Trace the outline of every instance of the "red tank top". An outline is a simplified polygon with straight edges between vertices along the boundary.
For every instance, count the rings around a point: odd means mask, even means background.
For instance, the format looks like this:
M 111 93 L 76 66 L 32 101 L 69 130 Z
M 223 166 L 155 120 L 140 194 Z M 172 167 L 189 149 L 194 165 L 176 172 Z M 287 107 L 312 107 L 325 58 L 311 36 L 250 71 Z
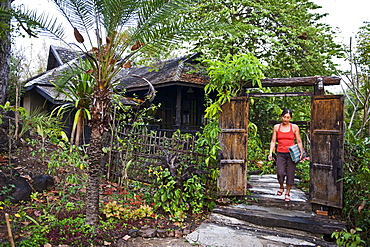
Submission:
M 290 130 L 287 132 L 282 132 L 280 129 L 281 125 L 280 123 L 277 133 L 277 139 L 278 145 L 277 152 L 285 153 L 289 153 L 289 147 L 294 145 L 294 141 L 295 137 L 293 130 L 292 124 L 289 124 Z

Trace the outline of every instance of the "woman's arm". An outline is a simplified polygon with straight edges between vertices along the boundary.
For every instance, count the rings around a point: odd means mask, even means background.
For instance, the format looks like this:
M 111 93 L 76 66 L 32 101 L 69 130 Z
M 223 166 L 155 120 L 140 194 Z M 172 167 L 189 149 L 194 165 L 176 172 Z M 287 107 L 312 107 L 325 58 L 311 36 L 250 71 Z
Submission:
M 275 125 L 273 129 L 272 140 L 271 138 L 270 147 L 268 158 L 268 160 L 272 160 L 272 152 L 273 152 L 276 145 L 276 141 L 277 131 L 278 125 Z

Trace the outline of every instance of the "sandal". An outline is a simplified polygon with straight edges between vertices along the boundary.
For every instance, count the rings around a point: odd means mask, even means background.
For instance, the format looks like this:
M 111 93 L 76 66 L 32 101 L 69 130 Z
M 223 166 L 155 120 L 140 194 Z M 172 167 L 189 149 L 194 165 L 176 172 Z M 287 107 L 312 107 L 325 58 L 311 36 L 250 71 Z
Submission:
M 284 201 L 286 202 L 290 202 L 291 201 L 290 196 L 290 194 L 285 194 L 285 198 Z
M 277 195 L 281 196 L 282 195 L 284 191 L 284 187 L 280 187 L 280 189 L 281 190 L 277 191 Z

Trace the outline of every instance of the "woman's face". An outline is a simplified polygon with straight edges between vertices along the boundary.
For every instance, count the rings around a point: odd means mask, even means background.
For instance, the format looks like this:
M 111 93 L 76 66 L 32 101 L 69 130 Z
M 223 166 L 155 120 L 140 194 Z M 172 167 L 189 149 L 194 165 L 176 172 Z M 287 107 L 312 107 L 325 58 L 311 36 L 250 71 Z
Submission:
M 290 122 L 291 118 L 290 114 L 288 113 L 287 113 L 282 116 L 282 120 L 283 124 L 288 124 Z

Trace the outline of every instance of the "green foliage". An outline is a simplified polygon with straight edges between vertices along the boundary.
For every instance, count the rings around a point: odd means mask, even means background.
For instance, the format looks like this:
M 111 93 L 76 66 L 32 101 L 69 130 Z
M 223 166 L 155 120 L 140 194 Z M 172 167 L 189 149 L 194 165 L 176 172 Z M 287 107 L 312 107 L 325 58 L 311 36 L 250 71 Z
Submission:
M 204 164 L 203 159 L 197 156 L 198 153 L 203 154 L 205 153 L 199 145 L 199 140 L 195 141 L 195 148 L 192 140 L 194 137 L 190 134 L 183 134 L 179 131 L 176 131 L 171 138 L 160 137 L 155 133 L 148 131 L 145 125 L 144 128 L 135 127 L 131 125 L 128 131 L 124 138 L 117 138 L 122 146 L 117 148 L 120 150 L 120 161 L 118 183 L 126 188 L 132 187 L 128 178 L 131 177 L 141 177 L 146 181 L 151 181 L 153 194 L 152 198 L 155 204 L 155 208 L 167 214 L 171 214 L 172 219 L 176 221 L 182 221 L 191 214 L 200 213 L 206 208 L 212 208 L 213 202 L 208 199 L 215 188 L 215 182 L 217 177 L 214 167 Z M 158 140 L 159 147 L 145 144 L 146 140 Z M 183 145 L 185 145 L 196 153 L 182 153 Z M 140 149 L 141 155 L 133 155 L 139 151 Z M 143 164 L 145 164 L 146 169 L 143 169 Z M 127 120 L 126 115 L 123 121 Z
M 267 78 L 300 77 L 318 75 L 332 75 L 335 70 L 331 58 L 342 55 L 341 47 L 333 41 L 334 33 L 329 26 L 320 22 L 325 15 L 314 13 L 320 7 L 310 1 L 300 1 L 288 2 L 281 0 L 265 1 L 247 0 L 238 0 L 225 2 L 220 0 L 212 1 L 204 0 L 194 7 L 193 18 L 212 18 L 217 17 L 220 24 L 209 30 L 207 34 L 200 36 L 195 42 L 196 50 L 201 52 L 206 59 L 216 59 L 221 60 L 229 54 L 246 54 L 253 53 L 264 66 L 263 72 Z M 264 97 L 262 98 L 250 98 L 249 120 L 258 126 L 262 145 L 267 146 L 271 138 L 271 126 L 268 125 L 267 120 L 274 120 L 279 117 L 281 109 L 288 108 L 293 110 L 295 121 L 305 121 L 310 119 L 310 97 Z M 266 88 L 250 91 L 254 92 L 300 92 L 309 90 L 303 87 L 293 88 L 285 88 L 279 87 L 275 89 Z M 213 114 L 219 109 L 215 106 L 209 109 Z M 232 76 L 232 72 L 227 75 Z
M 299 183 L 296 185 L 299 187 L 304 191 L 309 192 L 310 178 L 310 161 L 308 160 L 303 160 L 297 163 L 296 171 L 296 175 L 300 177 Z
M 113 218 L 127 220 L 135 220 L 144 218 L 148 217 L 155 217 L 154 213 L 153 208 L 147 205 L 140 205 L 140 207 L 135 209 L 133 209 L 129 207 L 125 207 L 117 202 L 118 201 L 113 201 L 106 203 L 103 212 L 107 218 Z
M 358 61 L 361 68 L 367 70 L 365 71 L 369 71 L 370 67 L 369 68 L 370 62 L 370 40 L 369 36 L 370 32 L 370 22 L 365 22 L 365 26 L 360 27 L 360 30 L 357 35 L 358 49 L 359 54 L 358 55 L 359 61 Z
M 370 155 L 368 151 L 370 147 L 369 137 L 364 139 L 357 139 L 353 142 L 345 141 L 345 159 L 343 179 L 344 185 L 344 207 L 342 211 L 343 216 L 347 223 L 349 228 L 357 229 L 358 228 L 362 229 L 361 236 L 366 242 L 368 244 L 370 244 L 370 212 L 368 209 L 370 202 L 368 196 L 370 192 L 369 190 L 370 186 L 370 170 L 369 166 L 370 160 Z M 347 133 L 346 139 L 348 140 L 350 133 Z
M 218 117 L 221 110 L 221 106 L 225 103 L 230 101 L 231 97 L 235 97 L 239 95 L 244 84 L 248 82 L 261 87 L 260 80 L 263 76 L 261 70 L 262 66 L 256 58 L 251 54 L 241 54 L 233 56 L 228 55 L 222 60 L 219 61 L 205 60 L 208 65 L 208 69 L 210 77 L 210 82 L 205 88 L 205 93 L 208 103 L 205 116 L 207 120 L 207 125 L 203 128 L 203 133 L 199 141 L 200 146 L 204 145 L 207 150 L 208 156 L 206 160 L 207 165 L 215 164 L 217 161 L 219 148 L 218 135 L 220 131 L 218 124 Z M 214 101 L 208 96 L 214 92 L 218 93 Z
M 32 232 L 32 236 L 21 242 L 19 246 L 42 246 L 48 243 L 62 243 L 74 246 L 87 246 L 87 244 L 93 244 L 94 235 L 94 229 L 85 223 L 85 219 L 82 217 L 71 217 L 59 219 L 52 217 L 40 217 L 39 223 L 31 225 L 25 228 Z
M 334 68 L 331 58 L 341 55 L 341 47 L 334 42 L 334 31 L 326 24 L 320 22 L 325 15 L 314 12 L 320 7 L 313 2 L 302 0 L 289 2 L 282 0 L 259 1 L 255 0 L 235 0 L 226 2 L 221 0 L 210 1 L 200 0 L 194 7 L 192 17 L 198 21 L 205 18 L 217 18 L 218 25 L 214 25 L 205 35 L 201 35 L 194 41 L 196 50 L 201 52 L 206 58 L 222 60 L 227 54 L 253 53 L 263 64 L 267 65 L 264 72 L 267 77 L 273 78 L 296 77 L 318 75 L 332 75 Z
M 16 111 L 15 107 L 11 105 L 9 101 L 4 104 L 5 105 L 0 105 L 0 108 L 4 110 L 5 111 L 11 111 L 15 112 Z M 20 114 L 21 119 L 27 119 L 28 115 L 29 115 L 26 109 L 22 107 L 20 107 L 19 106 L 18 111 Z M 1 117 L 0 122 L 1 124 L 2 119 Z M 29 127 L 24 127 L 27 128 Z
M 91 67 L 88 63 L 84 63 L 82 59 L 79 59 L 79 65 L 74 69 L 68 70 L 60 76 L 56 82 L 52 82 L 56 90 L 65 97 L 66 104 L 61 105 L 56 107 L 53 111 L 58 116 L 62 116 L 66 113 L 70 113 L 74 112 L 74 116 L 73 121 L 71 137 L 71 145 L 79 145 L 83 132 L 78 130 L 82 130 L 83 126 L 87 121 L 91 119 L 90 109 L 90 99 L 93 93 L 94 81 L 92 77 L 87 73 Z
M 205 87 L 205 92 L 208 93 L 215 91 L 217 91 L 220 98 L 221 105 L 227 101 L 232 97 L 238 96 L 241 92 L 243 86 L 247 83 L 251 83 L 252 85 L 256 85 L 261 88 L 261 83 L 260 81 L 263 77 L 261 70 L 263 66 L 259 62 L 257 58 L 252 54 L 239 54 L 237 55 L 226 55 L 222 61 L 214 60 L 204 60 L 204 62 L 208 64 L 208 73 L 210 77 L 210 82 Z
M 253 171 L 260 171 L 262 175 L 263 174 L 272 174 L 276 173 L 276 169 L 275 166 L 274 161 L 268 161 L 267 159 L 268 151 L 261 142 L 261 141 L 258 129 L 256 125 L 250 122 L 249 121 L 248 134 L 248 163 L 247 168 L 248 166 L 248 172 Z
M 218 138 L 220 131 L 218 120 L 222 105 L 230 101 L 231 98 L 237 96 L 241 93 L 243 85 L 247 83 L 261 87 L 260 79 L 262 79 L 263 75 L 261 70 L 262 66 L 253 54 L 239 54 L 234 56 L 228 55 L 222 60 L 207 60 L 203 61 L 208 65 L 208 72 L 210 76 L 210 82 L 205 88 L 205 96 L 207 101 L 207 105 L 205 117 L 207 122 L 197 142 L 197 147 L 205 149 L 207 156 L 205 163 L 211 174 L 211 177 L 215 182 L 218 177 L 218 155 L 221 148 Z M 216 99 L 212 99 L 210 95 L 214 94 L 216 92 Z
M 250 103 L 249 106 L 249 121 L 258 126 L 258 133 L 261 144 L 264 147 L 268 147 L 271 140 L 273 126 L 268 121 L 274 121 L 281 122 L 280 116 L 283 109 L 287 108 L 291 109 L 293 113 L 293 117 L 292 121 L 310 121 L 310 97 L 260 97 L 258 98 L 249 98 Z M 309 133 L 305 130 L 301 129 L 301 137 L 304 144 L 309 141 L 307 136 L 305 135 Z M 284 91 L 297 92 L 301 88 L 287 89 L 279 87 L 280 92 Z M 272 92 L 272 91 L 264 87 L 264 92 Z
M 221 148 L 219 144 L 218 135 L 220 133 L 220 129 L 218 125 L 218 121 L 215 120 L 217 119 L 210 119 L 206 125 L 204 126 L 203 131 L 198 140 L 197 141 L 197 148 L 200 149 L 205 149 L 205 154 L 206 152 L 207 156 L 205 160 L 205 164 L 210 167 L 217 167 L 218 153 Z M 217 178 L 218 172 L 214 170 L 212 178 L 215 179 Z
M 63 124 L 59 118 L 49 113 L 43 112 L 39 109 L 29 114 L 27 113 L 21 114 L 21 119 L 23 124 L 20 136 L 22 136 L 25 132 L 30 131 L 34 134 L 39 135 L 41 138 L 43 144 L 47 139 L 51 142 L 55 144 L 60 144 L 60 142 L 67 140 L 67 136 L 63 129 L 62 130 Z
M 357 229 L 352 229 L 348 232 L 347 230 L 344 230 L 340 232 L 333 232 L 331 236 L 332 238 L 336 239 L 336 243 L 338 246 L 339 247 L 361 247 L 365 246 L 365 241 L 361 240 L 361 238 L 357 233 L 363 231 L 359 228 L 355 228 Z
M 31 146 L 38 145 L 38 148 L 36 148 L 30 153 L 33 155 L 40 152 L 42 159 L 42 163 L 45 163 L 45 157 L 47 153 L 46 146 L 47 141 L 57 145 L 63 145 L 63 141 L 67 140 L 67 136 L 62 127 L 62 122 L 56 117 L 51 114 L 40 112 L 39 110 L 35 110 L 29 116 L 26 112 L 21 114 L 21 119 L 23 123 L 21 133 L 20 131 L 20 136 L 23 136 L 25 133 L 30 132 L 30 135 L 25 139 Z M 35 138 L 29 138 L 33 136 L 37 136 L 41 139 Z
M 152 123 L 154 121 L 154 116 L 160 105 L 156 105 L 140 99 L 136 98 L 131 99 L 134 104 L 130 105 L 124 104 L 121 99 L 125 96 L 121 93 L 117 93 L 112 95 L 112 99 L 114 107 L 113 112 L 113 118 L 115 122 L 116 127 L 118 131 L 122 131 L 125 127 L 129 126 L 135 128 Z
M 205 202 L 206 198 L 205 189 L 202 183 L 202 179 L 196 175 L 192 175 L 192 177 L 184 181 L 182 187 L 178 187 L 176 181 L 177 177 L 172 176 L 167 168 L 163 170 L 160 166 L 157 170 L 153 171 L 157 178 L 159 184 L 158 189 L 153 196 L 155 204 L 156 209 L 160 208 L 164 210 L 164 212 L 171 214 L 171 218 L 175 221 L 183 221 L 187 217 L 185 213 L 192 213 L 194 214 L 201 213 L 203 209 L 206 204 Z
M 47 173 L 51 174 L 55 176 L 59 177 L 60 181 L 64 181 L 69 184 L 84 184 L 86 181 L 86 172 L 88 165 L 88 157 L 83 151 L 81 147 L 74 146 L 70 146 L 66 142 L 65 145 L 61 145 L 55 150 L 49 154 L 48 168 Z M 67 176 L 62 178 L 60 172 L 61 170 L 68 171 Z
M 54 246 L 58 245 L 79 246 L 103 246 L 104 242 L 114 242 L 128 234 L 128 229 L 137 229 L 149 223 L 154 227 L 159 217 L 149 205 L 152 201 L 152 195 L 142 193 L 146 186 L 138 182 L 130 185 L 131 190 L 127 192 L 120 187 L 112 183 L 106 183 L 103 187 L 102 196 L 107 202 L 101 211 L 106 215 L 100 219 L 98 228 L 94 228 L 86 224 L 85 207 L 86 205 L 81 192 L 84 188 L 83 186 L 70 186 L 70 188 L 60 187 L 49 193 L 34 193 L 32 196 L 34 201 L 18 205 L 17 213 L 10 215 L 12 221 L 14 234 L 20 235 L 20 237 L 16 242 L 16 246 L 43 246 L 48 243 Z M 7 202 L 0 202 L 0 210 L 6 211 L 7 207 L 13 211 L 15 207 Z M 158 225 L 163 223 L 162 219 L 159 219 Z M 2 246 L 11 246 L 6 243 Z M 163 222 L 167 224 L 167 219 Z
M 122 94 L 114 94 L 112 102 L 114 106 L 113 113 L 113 122 L 110 126 L 110 133 L 111 139 L 109 145 L 103 146 L 103 152 L 107 153 L 108 156 L 115 152 L 120 153 L 120 160 L 118 165 L 108 161 L 107 167 L 108 169 L 108 177 L 112 180 L 118 179 L 119 185 L 127 184 L 128 175 L 128 171 L 133 161 L 133 152 L 137 147 L 138 135 L 142 135 L 143 128 L 147 132 L 146 125 L 153 121 L 154 114 L 159 106 L 152 104 L 145 106 L 142 105 L 146 102 L 134 98 L 132 102 L 136 102 L 136 105 L 125 105 L 122 101 Z M 122 139 L 119 134 L 119 132 L 123 132 L 127 132 L 127 136 Z M 114 173 L 118 174 L 118 177 L 113 175 Z
M 15 185 L 14 184 L 10 184 L 6 186 L 3 186 L 0 191 L 0 200 L 3 201 L 5 200 L 9 200 L 14 199 L 12 197 L 8 195 L 9 193 L 15 189 Z M 6 198 L 3 197 L 6 195 Z

